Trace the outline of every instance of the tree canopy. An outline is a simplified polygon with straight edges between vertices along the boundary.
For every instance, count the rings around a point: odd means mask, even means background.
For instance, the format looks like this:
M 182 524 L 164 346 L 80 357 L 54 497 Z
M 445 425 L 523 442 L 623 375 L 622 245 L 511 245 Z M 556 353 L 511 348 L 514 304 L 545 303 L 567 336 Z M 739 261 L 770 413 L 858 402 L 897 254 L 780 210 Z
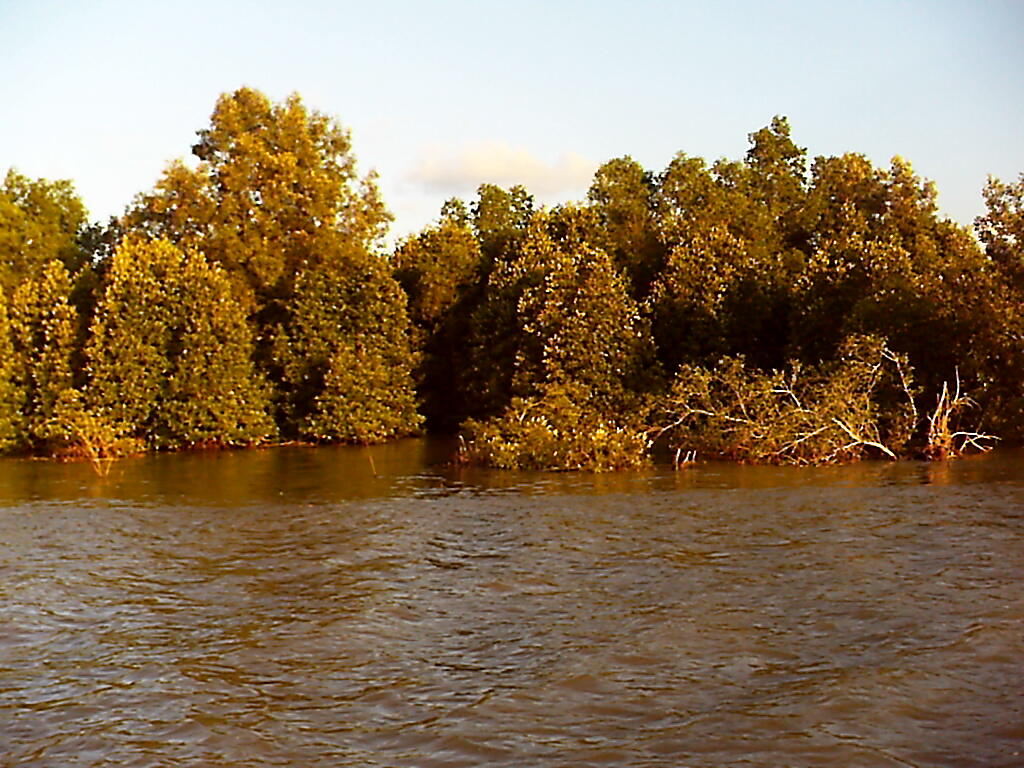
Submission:
M 173 162 L 151 192 L 139 196 L 125 218 L 125 231 L 168 240 L 186 251 L 199 251 L 233 281 L 234 295 L 243 303 L 254 329 L 257 370 L 274 384 L 277 424 L 283 435 L 321 439 L 376 440 L 410 431 L 417 421 L 407 416 L 413 359 L 407 343 L 401 344 L 406 322 L 405 297 L 385 266 L 386 258 L 380 249 L 390 216 L 383 204 L 373 174 L 359 176 L 349 133 L 331 118 L 307 109 L 297 94 L 276 105 L 254 89 L 243 88 L 219 98 L 208 127 L 201 130 L 192 151 L 198 162 L 193 167 Z M 356 408 L 350 390 L 372 383 L 392 389 L 362 393 L 382 400 L 364 412 L 357 425 L 342 426 L 341 400 Z M 316 302 L 339 308 L 318 324 Z M 376 336 L 387 350 L 379 360 L 366 340 Z M 343 386 L 339 378 L 343 368 L 355 377 Z M 383 365 L 390 366 L 387 377 L 369 372 Z M 367 291 L 352 288 L 366 276 Z M 348 323 L 330 328 L 328 319 Z
M 32 180 L 10 168 L 0 188 L 0 289 L 9 295 L 22 279 L 38 276 L 50 261 L 57 259 L 70 271 L 76 271 L 83 263 L 87 255 L 78 240 L 87 222 L 87 211 L 69 181 Z
M 242 88 L 218 99 L 208 127 L 200 130 L 192 152 L 197 161 L 194 167 L 179 161 L 171 164 L 151 192 L 140 194 L 126 216 L 126 229 L 168 239 L 182 248 L 198 248 L 251 292 L 257 309 L 290 296 L 297 272 L 341 251 L 353 256 L 372 252 L 383 236 L 390 218 L 383 204 L 373 174 L 359 177 L 349 133 L 333 119 L 307 108 L 297 94 L 276 105 L 255 89 Z

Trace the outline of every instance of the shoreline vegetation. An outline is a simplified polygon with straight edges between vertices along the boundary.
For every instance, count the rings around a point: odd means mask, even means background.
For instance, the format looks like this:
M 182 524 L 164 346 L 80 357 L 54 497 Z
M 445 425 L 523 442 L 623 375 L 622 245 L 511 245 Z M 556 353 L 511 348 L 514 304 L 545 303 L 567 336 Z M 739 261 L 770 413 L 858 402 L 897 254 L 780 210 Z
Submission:
M 646 466 L 656 445 L 682 466 L 699 458 L 802 465 L 911 457 L 945 459 L 1024 439 L 1024 174 L 1008 184 L 991 177 L 983 192 L 988 208 L 972 231 L 938 215 L 936 189 L 899 156 L 880 169 L 858 153 L 810 159 L 793 141 L 785 117 L 751 134 L 744 158 L 711 162 L 681 152 L 659 173 L 623 156 L 601 165 L 584 200 L 541 209 L 526 188 L 481 184 L 473 201 L 447 200 L 437 221 L 388 250 L 384 240 L 390 219 L 373 174 L 359 175 L 348 131 L 295 96 L 276 104 L 251 88 L 221 96 L 188 161 L 176 161 L 115 220 L 92 224 L 69 181 L 31 180 L 10 169 L 0 188 L 0 454 L 89 459 L 100 473 L 118 456 L 148 451 L 256 446 L 290 442 L 370 444 L 424 432 L 459 435 L 458 462 L 512 469 L 608 471 Z

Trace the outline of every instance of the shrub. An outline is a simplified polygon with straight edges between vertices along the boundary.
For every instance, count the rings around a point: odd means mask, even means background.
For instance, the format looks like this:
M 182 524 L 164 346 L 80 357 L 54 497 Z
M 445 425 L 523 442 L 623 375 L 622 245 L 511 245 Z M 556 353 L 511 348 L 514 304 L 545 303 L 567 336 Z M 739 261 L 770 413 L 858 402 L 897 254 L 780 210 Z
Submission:
M 483 421 L 468 420 L 464 426 L 467 439 L 460 454 L 461 461 L 505 469 L 528 470 L 581 470 L 597 472 L 640 468 L 648 465 L 650 441 L 639 412 L 622 418 L 609 416 L 594 408 L 588 392 L 580 385 L 551 385 L 542 396 L 514 398 L 501 417 Z

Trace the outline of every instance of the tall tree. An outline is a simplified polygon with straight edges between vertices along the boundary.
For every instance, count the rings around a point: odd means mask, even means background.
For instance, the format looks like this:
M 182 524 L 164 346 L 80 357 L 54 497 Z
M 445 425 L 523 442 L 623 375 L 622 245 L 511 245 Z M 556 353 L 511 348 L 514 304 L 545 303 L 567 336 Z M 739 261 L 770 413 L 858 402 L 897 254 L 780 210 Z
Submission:
M 480 275 L 482 257 L 479 244 L 469 224 L 456 218 L 442 218 L 438 224 L 430 226 L 399 244 L 392 260 L 395 275 L 408 297 L 408 310 L 412 323 L 425 334 L 429 334 L 457 301 L 462 290 Z
M 463 338 L 465 362 L 456 372 L 454 383 L 459 393 L 459 401 L 466 405 L 462 416 L 485 417 L 498 413 L 508 403 L 513 363 L 521 332 L 516 324 L 515 307 L 523 282 L 536 279 L 535 270 L 522 257 L 521 247 L 533 218 L 534 199 L 524 188 L 516 186 L 507 190 L 484 183 L 478 190 L 478 197 L 472 206 L 471 221 L 482 254 L 477 289 L 469 290 L 460 302 L 459 312 L 468 320 L 468 327 L 459 330 Z
M 291 282 L 300 267 L 320 261 L 322 254 L 342 248 L 357 251 L 370 249 L 383 235 L 390 218 L 381 201 L 374 174 L 359 178 L 349 133 L 327 116 L 307 109 L 298 95 L 291 95 L 283 104 L 273 104 L 261 93 L 248 87 L 220 97 L 207 128 L 201 130 L 192 151 L 200 162 L 193 170 L 180 162 L 170 166 L 153 193 L 141 196 L 128 216 L 128 223 L 182 245 L 201 245 L 208 259 L 245 278 L 260 303 L 289 295 Z
M 148 241 L 138 236 L 125 238 L 112 257 L 103 294 L 98 304 L 85 351 L 86 369 L 88 373 L 87 398 L 89 405 L 111 423 L 119 435 L 129 436 L 151 446 L 160 445 L 161 426 L 156 414 L 163 397 L 167 374 L 171 367 L 168 353 L 174 311 L 168 300 L 167 287 L 177 282 L 176 273 L 180 265 L 181 251 L 166 241 Z
M 849 154 L 836 158 L 817 158 L 807 205 L 813 221 L 813 247 L 798 283 L 799 298 L 794 304 L 794 354 L 809 362 L 829 358 L 849 333 L 868 333 L 885 336 L 896 351 L 908 353 L 923 383 L 934 386 L 950 375 L 963 351 L 953 341 L 970 339 L 969 315 L 958 309 L 962 296 L 975 290 L 990 292 L 981 285 L 988 280 L 982 255 L 967 230 L 939 216 L 934 185 L 917 177 L 907 161 L 894 157 L 889 169 L 876 169 L 862 156 Z M 946 339 L 943 344 L 934 344 L 936 336 Z
M 786 246 L 791 247 L 803 246 L 806 236 L 801 219 L 807 191 L 807 166 L 806 149 L 797 146 L 792 139 L 788 118 L 776 116 L 770 124 L 749 136 L 750 146 L 744 161 L 748 171 L 747 180 L 751 197 L 766 206 Z
M 656 274 L 664 259 L 664 249 L 658 240 L 653 218 L 652 199 L 656 187 L 654 176 L 629 156 L 609 160 L 597 170 L 587 196 L 591 206 L 597 213 L 600 224 L 597 245 L 610 254 L 622 272 L 628 276 L 632 295 L 637 299 L 646 295 Z
M 789 289 L 799 262 L 784 243 L 779 224 L 762 193 L 753 192 L 758 175 L 745 165 L 721 160 L 709 169 L 703 160 L 679 154 L 659 177 L 654 199 L 658 235 L 667 251 L 664 267 L 657 276 L 647 302 L 662 363 L 671 374 L 681 363 L 711 363 L 722 354 L 743 355 L 754 365 L 769 367 L 782 365 L 788 340 Z M 766 186 L 771 179 L 769 174 L 763 180 Z
M 187 249 L 198 249 L 229 274 L 255 325 L 257 363 L 278 389 L 280 427 L 287 436 L 299 432 L 341 439 L 342 434 L 322 423 L 313 428 L 310 415 L 323 409 L 312 401 L 326 395 L 297 372 L 305 366 L 287 351 L 291 343 L 312 351 L 319 343 L 307 335 L 314 325 L 337 356 L 343 330 L 314 323 L 310 292 L 342 314 L 363 317 L 360 333 L 381 332 L 384 345 L 392 344 L 391 321 L 404 317 L 404 297 L 391 277 L 380 247 L 390 217 L 381 200 L 374 174 L 359 176 L 348 132 L 327 116 L 308 110 L 297 95 L 275 105 L 257 91 L 245 87 L 219 98 L 209 127 L 201 131 L 193 151 L 199 162 L 193 169 L 181 163 L 171 165 L 152 193 L 140 197 L 125 219 L 128 228 L 164 237 Z M 370 282 L 366 290 L 347 290 L 366 276 Z M 381 430 L 367 428 L 365 439 L 378 439 Z M 344 343 L 365 346 L 362 338 L 350 337 Z M 381 301 L 395 301 L 397 306 L 382 308 Z M 373 323 L 384 318 L 387 325 L 376 328 Z M 408 376 L 408 365 L 398 369 Z
M 994 177 L 990 177 L 983 192 L 987 209 L 985 214 L 976 220 L 976 229 L 991 262 L 1005 277 L 1006 281 L 1017 291 L 1024 292 L 1024 172 L 1016 182 L 1005 183 Z
M 523 245 L 523 255 L 539 274 L 539 279 L 525 283 L 516 310 L 523 333 L 512 384 L 513 392 L 526 394 L 553 381 L 571 381 L 584 386 L 590 393 L 596 407 L 611 413 L 638 406 L 635 394 L 653 389 L 655 382 L 653 339 L 635 301 L 630 296 L 627 282 L 608 253 L 586 241 L 565 236 L 579 209 L 567 206 L 549 213 L 537 214 Z
M 491 275 L 487 309 L 505 324 L 502 335 L 509 341 L 493 359 L 489 394 L 501 393 L 506 399 L 488 420 L 468 420 L 465 427 L 470 437 L 470 458 L 500 467 L 598 470 L 639 466 L 647 460 L 647 443 L 643 427 L 645 396 L 657 383 L 652 339 L 635 301 L 630 297 L 626 282 L 609 255 L 585 240 L 587 213 L 569 206 L 555 211 L 536 214 L 513 259 L 502 263 Z
M 218 265 L 209 263 L 202 253 L 192 252 L 184 255 L 176 272 L 177 282 L 166 286 L 173 313 L 168 359 L 172 362 L 159 415 L 172 445 L 241 445 L 260 442 L 277 433 L 270 413 L 270 388 L 263 376 L 256 371 L 252 361 L 253 337 L 242 306 L 232 292 L 228 276 Z
M 1019 439 L 1024 438 L 1024 384 L 1020 373 L 1024 368 L 1024 172 L 1016 182 L 1004 183 L 994 177 L 989 179 L 984 190 L 987 211 L 975 224 L 993 274 L 992 287 L 981 306 L 989 310 L 979 346 L 988 370 L 987 392 L 991 397 L 990 412 L 1001 434 Z M 976 311 L 979 307 L 974 296 L 965 297 L 965 303 L 973 303 Z
M 515 185 L 507 190 L 492 184 L 483 184 L 478 188 L 477 199 L 472 206 L 472 223 L 483 254 L 488 263 L 495 263 L 509 250 L 513 248 L 528 226 L 534 210 L 534 199 L 522 186 Z

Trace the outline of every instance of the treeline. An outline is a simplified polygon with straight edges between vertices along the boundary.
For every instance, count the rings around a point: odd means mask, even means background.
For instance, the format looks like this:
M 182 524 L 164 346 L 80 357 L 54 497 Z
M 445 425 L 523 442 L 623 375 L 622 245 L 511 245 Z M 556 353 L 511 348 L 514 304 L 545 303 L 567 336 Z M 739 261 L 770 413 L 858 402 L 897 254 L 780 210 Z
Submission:
M 475 200 L 446 202 L 437 222 L 388 253 L 383 245 L 389 218 L 373 177 L 358 175 L 348 132 L 293 97 L 277 105 L 249 88 L 223 96 L 193 149 L 194 164 L 172 163 L 151 191 L 139 195 L 121 218 L 104 226 L 91 224 L 69 184 L 30 180 L 9 171 L 0 196 L 0 450 L 104 457 L 149 449 L 248 445 L 281 440 L 376 442 L 425 430 L 463 435 L 462 459 L 501 467 L 599 470 L 640 466 L 663 444 L 680 460 L 697 453 L 743 460 L 806 463 L 916 454 L 940 457 L 991 445 L 989 434 L 1015 440 L 1024 436 L 1024 185 L 990 181 L 976 236 L 937 214 L 935 189 L 898 158 L 881 170 L 858 154 L 808 159 L 782 118 L 752 135 L 744 159 L 711 163 L 681 153 L 659 174 L 624 156 L 601 165 L 585 200 L 541 210 L 526 189 L 481 185 Z

